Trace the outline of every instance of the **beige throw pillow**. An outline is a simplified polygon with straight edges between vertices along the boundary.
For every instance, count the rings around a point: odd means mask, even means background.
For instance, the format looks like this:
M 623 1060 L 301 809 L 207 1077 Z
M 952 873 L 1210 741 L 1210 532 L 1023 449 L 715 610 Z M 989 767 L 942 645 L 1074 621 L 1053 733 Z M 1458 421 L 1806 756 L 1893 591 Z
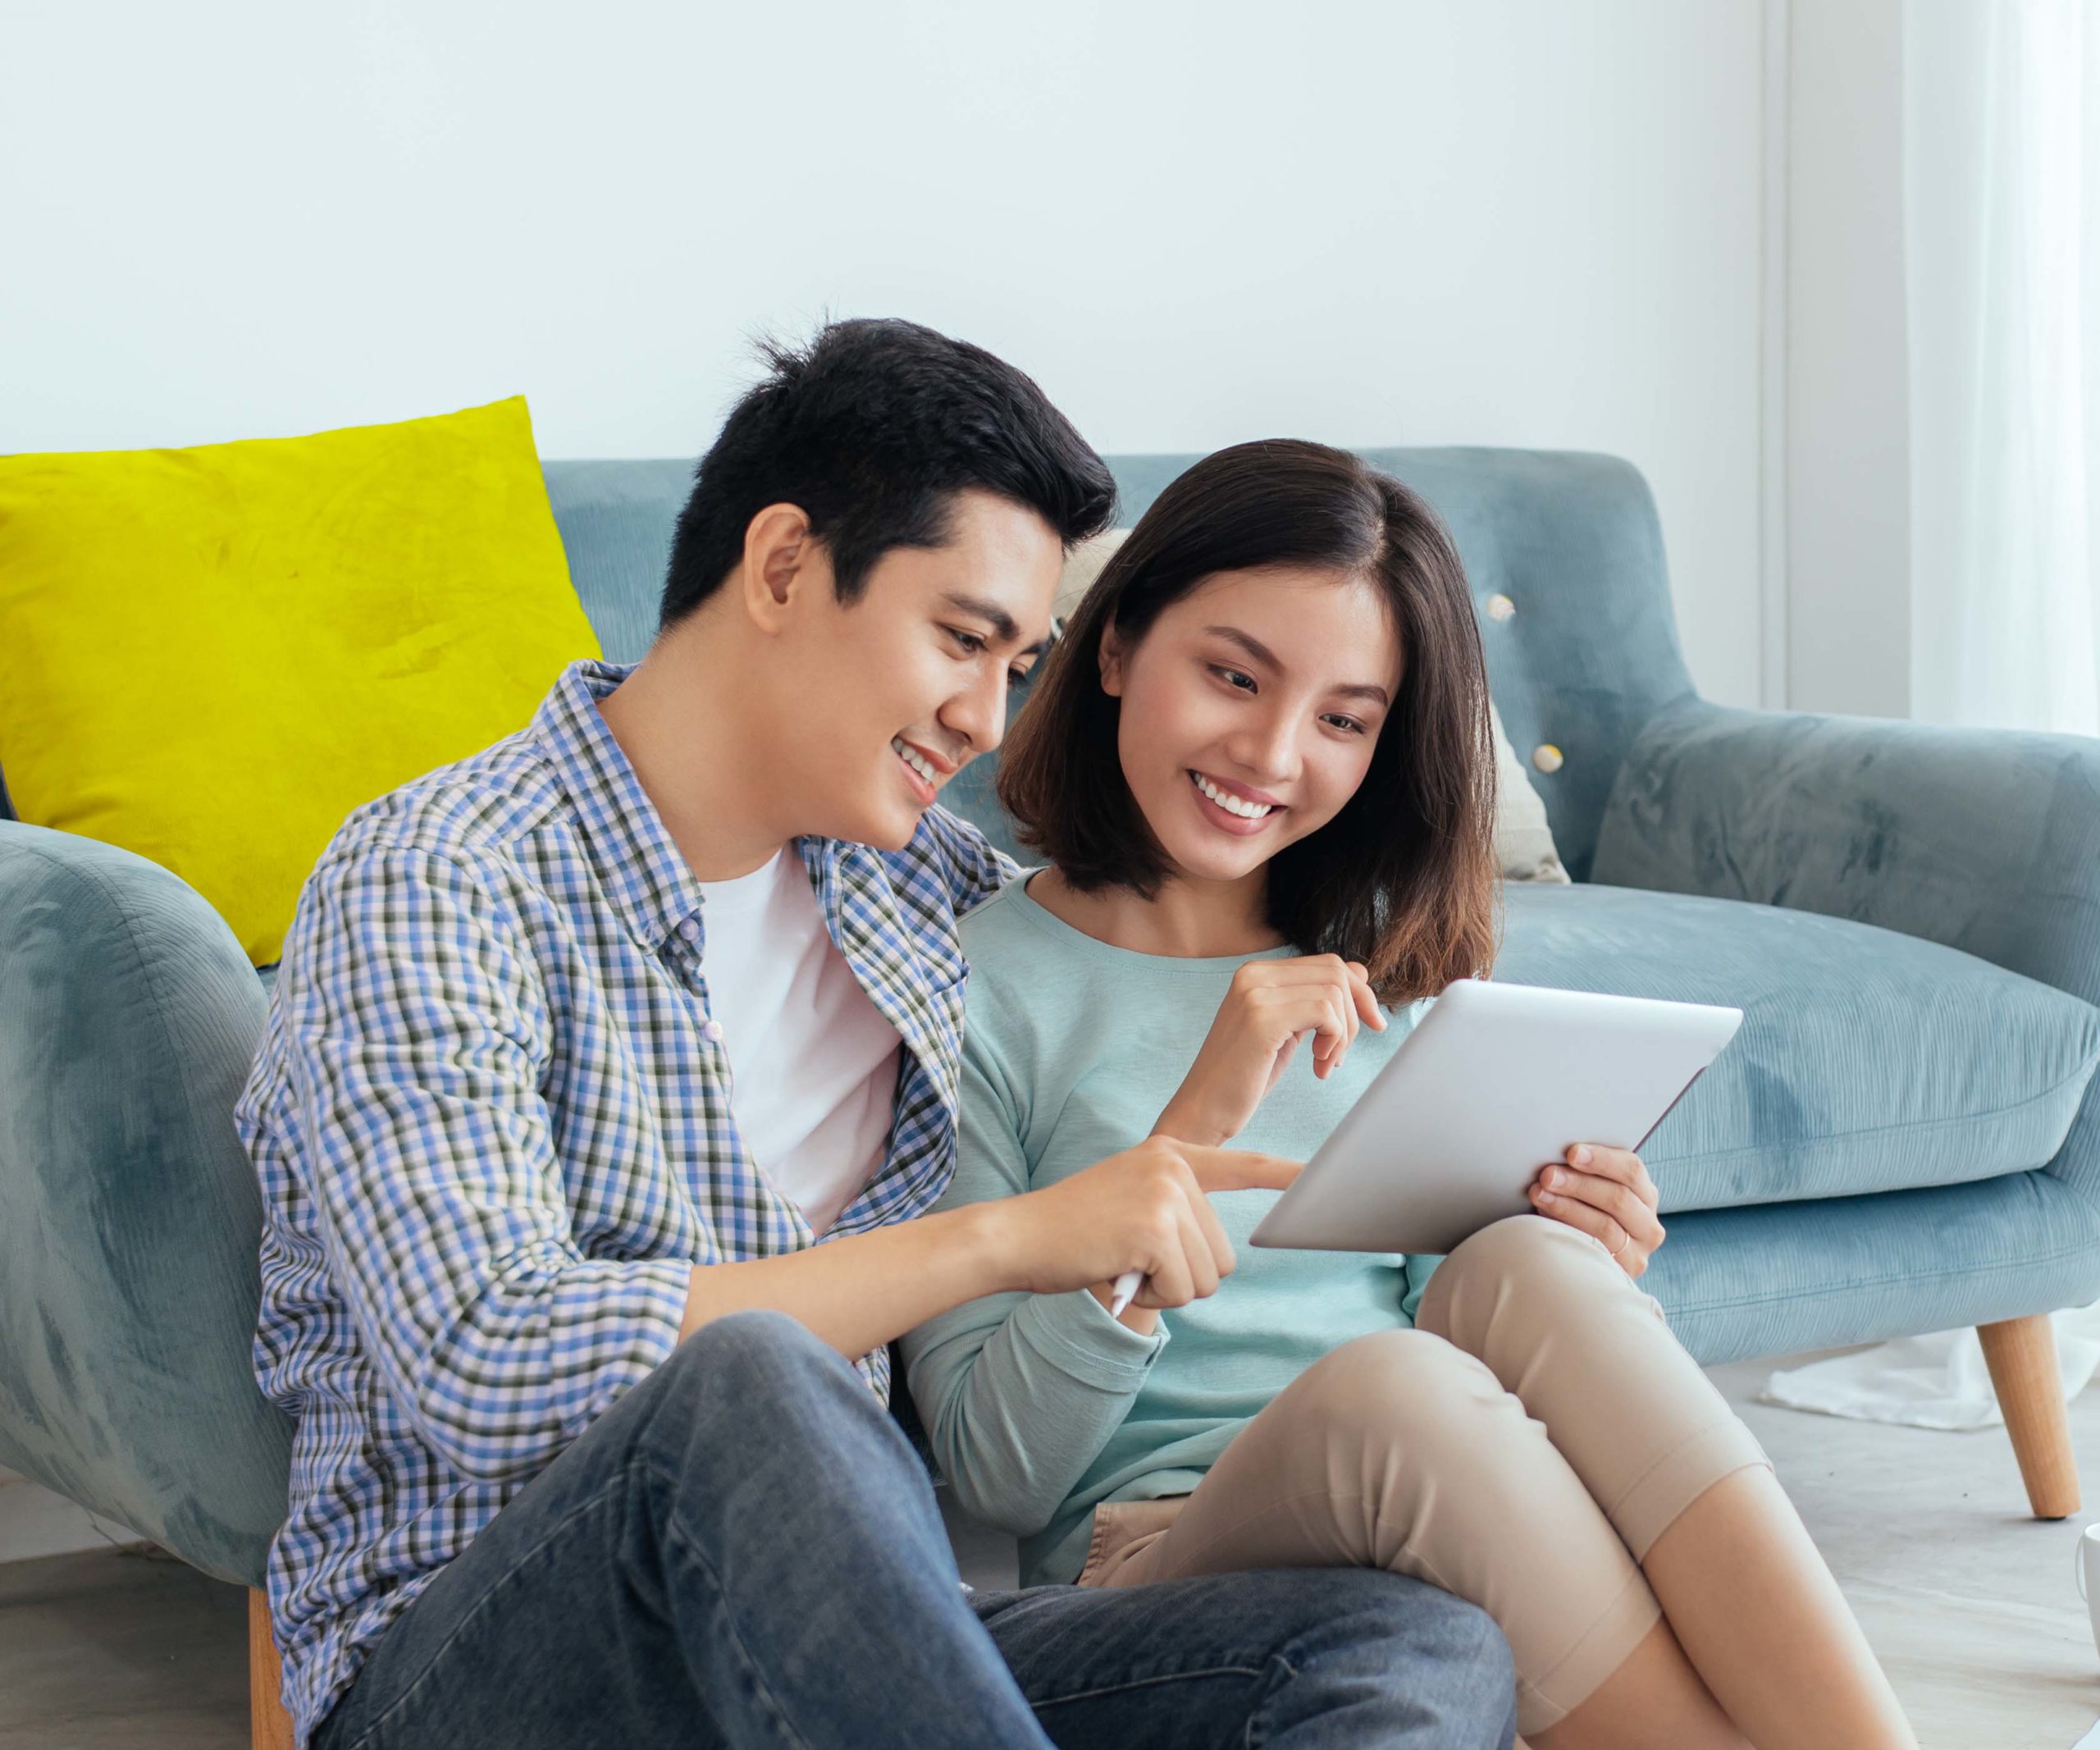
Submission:
M 1496 801 L 1495 839 L 1497 860 L 1506 880 L 1568 884 L 1571 880 L 1558 856 L 1544 803 L 1530 781 L 1530 775 L 1510 742 L 1491 699 L 1491 715 L 1496 761 Z
M 1067 554 L 1052 608 L 1053 617 L 1061 624 L 1069 622 L 1084 596 L 1098 578 L 1108 561 L 1131 532 L 1127 528 L 1110 528 L 1081 542 Z
M 1506 880 L 1567 884 L 1570 880 L 1558 857 L 1543 802 L 1531 784 L 1529 774 L 1509 741 L 1491 701 L 1491 715 L 1495 753 L 1497 803 L 1494 832 L 1497 860 Z M 1130 531 L 1115 528 L 1080 543 L 1066 558 L 1052 612 L 1061 624 L 1067 622 Z

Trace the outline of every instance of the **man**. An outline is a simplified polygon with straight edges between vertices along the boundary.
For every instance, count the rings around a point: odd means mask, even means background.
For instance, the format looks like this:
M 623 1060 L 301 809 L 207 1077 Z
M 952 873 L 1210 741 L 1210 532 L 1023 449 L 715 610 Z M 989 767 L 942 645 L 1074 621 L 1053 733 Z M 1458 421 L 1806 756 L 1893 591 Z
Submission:
M 1027 378 L 982 351 L 902 322 L 842 322 L 772 362 L 701 463 L 669 562 L 659 638 L 639 665 L 573 665 L 524 730 L 355 811 L 304 887 L 239 1122 L 266 1192 L 258 1377 L 298 1423 L 290 1516 L 272 1550 L 269 1594 L 300 1742 L 337 1750 L 495 1744 L 1079 1745 L 1271 1743 L 1507 1745 L 1512 1685 L 1506 1647 L 1485 1616 L 1440 1592 L 1381 1574 L 1272 1572 L 1141 1590 L 966 1594 L 916 1457 L 887 1414 L 888 1341 L 936 1312 L 994 1291 L 1068 1291 L 1142 1268 L 1157 1305 L 1203 1293 L 1232 1263 L 1204 1191 L 1287 1180 L 1287 1163 L 1150 1142 L 1035 1198 L 926 1217 L 952 1165 L 962 978 L 953 919 L 1011 871 L 975 832 L 934 805 L 941 783 L 1002 737 L 1009 679 L 1042 651 L 1063 551 L 1108 521 L 1114 493 L 1104 466 Z

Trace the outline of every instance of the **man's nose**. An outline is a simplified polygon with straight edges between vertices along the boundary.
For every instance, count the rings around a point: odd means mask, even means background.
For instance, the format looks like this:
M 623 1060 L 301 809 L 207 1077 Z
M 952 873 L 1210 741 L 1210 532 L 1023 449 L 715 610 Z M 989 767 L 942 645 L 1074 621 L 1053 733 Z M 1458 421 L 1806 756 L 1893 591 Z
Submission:
M 952 697 L 938 715 L 942 725 L 966 742 L 973 754 L 981 754 L 996 750 L 1003 738 L 1007 710 L 1007 677 L 1004 665 L 994 665 L 975 684 Z

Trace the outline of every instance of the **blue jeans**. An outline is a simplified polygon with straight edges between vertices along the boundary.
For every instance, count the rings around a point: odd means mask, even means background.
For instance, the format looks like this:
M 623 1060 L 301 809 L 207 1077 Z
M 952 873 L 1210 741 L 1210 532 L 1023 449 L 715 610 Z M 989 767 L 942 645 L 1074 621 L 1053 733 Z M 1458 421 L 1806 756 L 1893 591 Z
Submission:
M 834 1750 L 1181 1746 L 1406 1747 L 1406 1750 L 1507 1750 L 1513 1737 L 1513 1677 L 1507 1643 L 1484 1613 L 1436 1589 L 1383 1571 L 1276 1570 L 1114 1590 L 1056 1587 L 965 1594 L 923 1466 L 848 1364 L 784 1315 L 747 1312 L 705 1326 L 525 1488 L 391 1626 L 313 1739 L 319 1750 L 690 1745 Z

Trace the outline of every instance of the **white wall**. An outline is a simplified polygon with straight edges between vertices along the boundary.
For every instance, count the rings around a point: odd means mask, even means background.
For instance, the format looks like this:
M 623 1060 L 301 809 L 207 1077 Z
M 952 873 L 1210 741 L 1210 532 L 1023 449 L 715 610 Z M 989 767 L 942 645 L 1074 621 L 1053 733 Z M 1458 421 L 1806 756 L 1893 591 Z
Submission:
M 1710 697 L 1746 703 L 1759 697 L 1760 0 L 1174 4 L 711 6 L 623 0 L 591 8 L 413 0 L 306 8 L 214 0 L 190 7 L 75 3 L 16 9 L 0 71 L 0 450 L 182 444 L 390 419 L 526 391 L 547 455 L 693 454 L 748 371 L 746 336 L 833 313 L 903 313 L 990 345 L 1031 371 L 1102 450 L 1194 449 L 1281 431 L 1353 444 L 1472 442 L 1599 449 L 1631 457 L 1658 492 L 1690 665 Z
M 1796 709 L 1903 717 L 1910 713 L 1910 497 L 1902 162 L 1902 0 L 1796 0 L 1792 7 L 1788 82 L 1787 488 L 1787 701 Z

